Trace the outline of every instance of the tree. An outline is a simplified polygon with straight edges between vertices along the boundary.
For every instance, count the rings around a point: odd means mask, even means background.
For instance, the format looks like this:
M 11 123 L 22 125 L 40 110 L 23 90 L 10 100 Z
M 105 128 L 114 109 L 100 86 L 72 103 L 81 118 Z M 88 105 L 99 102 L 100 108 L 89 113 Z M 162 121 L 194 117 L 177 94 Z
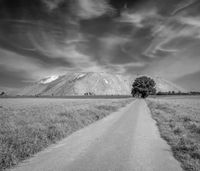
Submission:
M 4 96 L 6 93 L 5 92 L 1 92 L 0 95 L 0 96 Z
M 88 92 L 83 94 L 86 96 L 91 96 L 96 95 L 92 92 Z
M 151 94 L 156 94 L 156 87 L 155 89 L 156 84 L 154 80 L 152 78 L 145 76 L 140 77 L 136 78 L 133 84 L 132 85 L 132 90 L 131 95 L 132 93 L 133 97 L 138 97 L 145 98 L 149 96 Z

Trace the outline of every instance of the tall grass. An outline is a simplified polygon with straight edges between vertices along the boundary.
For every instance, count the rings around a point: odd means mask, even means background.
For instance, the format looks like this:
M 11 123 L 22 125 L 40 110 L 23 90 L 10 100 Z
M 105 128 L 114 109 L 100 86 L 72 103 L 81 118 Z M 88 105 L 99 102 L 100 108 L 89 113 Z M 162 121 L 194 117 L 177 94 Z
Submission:
M 17 164 L 21 161 L 32 156 L 34 154 L 40 151 L 50 145 L 56 142 L 69 135 L 75 131 L 96 121 L 104 117 L 129 103 L 132 100 L 127 100 L 123 99 L 117 100 L 114 99 L 110 100 L 76 100 L 54 99 L 0 99 L 0 106 L 3 106 L 0 110 L 0 170 L 3 170 Z
M 153 118 L 156 120 L 162 137 L 170 144 L 174 155 L 176 159 L 180 161 L 182 166 L 184 170 L 191 171 L 200 171 L 200 99 L 170 99 L 168 100 L 164 99 L 162 100 L 152 100 L 148 101 L 148 104 L 152 113 Z

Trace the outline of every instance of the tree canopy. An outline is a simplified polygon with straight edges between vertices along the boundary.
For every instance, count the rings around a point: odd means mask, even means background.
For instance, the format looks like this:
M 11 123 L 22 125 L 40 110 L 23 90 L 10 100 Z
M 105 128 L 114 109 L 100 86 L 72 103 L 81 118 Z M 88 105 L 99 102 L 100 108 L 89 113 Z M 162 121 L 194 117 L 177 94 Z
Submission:
M 151 94 L 156 94 L 156 87 L 155 89 L 156 84 L 154 80 L 151 78 L 146 76 L 143 76 L 136 78 L 133 84 L 132 85 L 132 90 L 131 94 L 135 97 L 140 97 L 145 98 L 149 96 Z

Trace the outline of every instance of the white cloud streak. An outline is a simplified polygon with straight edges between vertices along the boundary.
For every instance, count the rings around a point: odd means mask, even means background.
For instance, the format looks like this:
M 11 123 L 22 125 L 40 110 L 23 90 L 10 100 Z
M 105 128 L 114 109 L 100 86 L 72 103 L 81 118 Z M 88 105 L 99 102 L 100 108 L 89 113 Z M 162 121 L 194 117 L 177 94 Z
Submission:
M 109 4 L 107 1 L 108 0 L 76 0 L 76 4 L 75 15 L 76 15 L 82 19 L 89 19 L 99 17 L 106 14 L 111 14 L 115 11 L 114 10 Z
M 42 0 L 43 2 L 50 11 L 56 9 L 61 2 L 64 2 L 64 0 Z
M 176 52 L 180 50 L 176 47 L 173 47 L 169 46 L 168 49 L 166 45 L 168 45 L 173 40 L 177 38 L 186 37 L 194 38 L 195 39 L 199 39 L 200 37 L 200 23 L 197 18 L 179 17 L 178 17 L 174 19 L 168 19 L 166 22 L 166 23 L 158 25 L 154 28 L 154 31 L 152 35 L 154 38 L 152 42 L 149 46 L 144 53 L 145 55 L 150 57 L 151 58 L 155 58 L 157 50 L 160 50 L 166 52 Z M 170 23 L 172 21 L 171 20 L 177 24 L 177 27 Z
M 178 4 L 176 8 L 171 14 L 171 15 L 175 15 L 180 11 L 181 11 L 186 8 L 195 3 L 197 0 L 184 0 L 179 4 Z
M 129 23 L 134 25 L 139 28 L 141 28 L 145 26 L 145 23 L 143 23 L 144 20 L 148 18 L 157 18 L 158 16 L 157 11 L 156 9 L 152 9 L 150 10 L 140 11 L 134 12 L 126 10 L 123 11 L 120 18 L 116 20 L 119 22 L 125 23 Z

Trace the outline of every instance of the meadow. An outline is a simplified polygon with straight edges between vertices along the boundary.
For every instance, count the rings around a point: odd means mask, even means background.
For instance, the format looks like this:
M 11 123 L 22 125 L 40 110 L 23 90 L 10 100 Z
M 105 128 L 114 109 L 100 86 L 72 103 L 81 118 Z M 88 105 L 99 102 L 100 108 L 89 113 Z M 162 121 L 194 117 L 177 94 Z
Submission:
M 0 100 L 0 170 L 5 170 L 3 169 L 9 168 L 17 164 L 21 161 L 28 158 L 52 144 L 66 137 L 72 133 L 102 118 L 124 106 L 131 102 L 134 99 L 81 99 L 37 98 L 4 98 Z
M 155 98 L 148 99 L 147 102 L 152 114 L 152 116 L 157 122 L 158 127 L 160 131 L 161 136 L 166 140 L 171 147 L 173 154 L 177 160 L 181 162 L 182 168 L 187 171 L 200 171 L 200 96 L 182 96 L 172 97 L 174 96 L 169 97 L 165 97 Z

